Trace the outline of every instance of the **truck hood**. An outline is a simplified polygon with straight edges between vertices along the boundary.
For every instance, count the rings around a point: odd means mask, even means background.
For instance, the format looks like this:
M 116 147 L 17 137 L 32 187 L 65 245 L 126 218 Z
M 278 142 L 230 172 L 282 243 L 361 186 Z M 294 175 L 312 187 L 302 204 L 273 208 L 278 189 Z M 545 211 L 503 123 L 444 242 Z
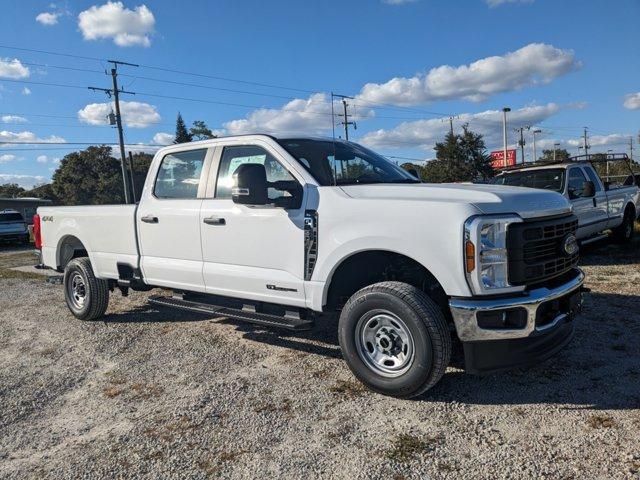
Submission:
M 351 197 L 361 199 L 374 199 L 396 201 L 400 200 L 472 204 L 484 214 L 516 213 L 524 218 L 529 218 L 569 213 L 572 207 L 565 197 L 558 193 L 545 190 L 518 187 L 478 184 L 369 184 L 341 186 L 342 190 Z

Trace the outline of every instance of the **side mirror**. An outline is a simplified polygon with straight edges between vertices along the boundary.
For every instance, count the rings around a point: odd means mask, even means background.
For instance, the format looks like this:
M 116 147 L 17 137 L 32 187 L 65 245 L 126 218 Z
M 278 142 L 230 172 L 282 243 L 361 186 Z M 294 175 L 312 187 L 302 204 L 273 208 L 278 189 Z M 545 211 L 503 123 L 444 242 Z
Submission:
M 232 201 L 237 204 L 254 205 L 264 205 L 268 204 L 268 189 L 266 177 L 266 171 L 264 165 L 258 164 L 241 164 L 233 174 Z
M 595 194 L 595 184 L 591 181 L 585 181 L 583 184 L 583 191 L 581 196 L 584 197 L 593 197 Z

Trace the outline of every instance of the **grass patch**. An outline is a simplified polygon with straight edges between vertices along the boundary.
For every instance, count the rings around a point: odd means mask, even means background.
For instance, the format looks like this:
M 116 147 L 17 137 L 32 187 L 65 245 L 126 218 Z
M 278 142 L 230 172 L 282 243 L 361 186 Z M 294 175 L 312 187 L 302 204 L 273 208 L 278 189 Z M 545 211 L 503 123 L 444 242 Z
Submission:
M 356 398 L 361 396 L 365 394 L 366 390 L 364 386 L 361 383 L 350 380 L 338 380 L 334 385 L 329 388 L 330 392 L 338 394 L 348 398 Z
M 133 397 L 136 399 L 149 399 L 153 397 L 159 397 L 163 393 L 163 389 L 156 385 L 140 382 L 138 382 L 131 385 L 130 389 L 133 393 Z
M 124 389 L 121 388 L 116 386 L 108 386 L 110 387 L 105 387 L 103 390 L 104 395 L 109 398 L 113 398 L 118 396 L 124 392 Z
M 19 251 L 12 253 L 0 255 L 0 268 L 10 268 L 14 267 L 30 265 L 34 265 L 38 262 L 38 258 L 36 254 L 31 250 L 25 251 Z
M 32 280 L 44 280 L 45 278 L 44 276 L 36 273 L 30 272 L 25 272 L 13 270 L 6 268 L 0 268 L 0 279 L 9 279 Z
M 386 457 L 391 460 L 398 462 L 406 462 L 421 454 L 430 452 L 434 450 L 436 446 L 442 443 L 444 439 L 440 434 L 428 437 L 420 437 L 415 435 L 404 433 L 396 436 L 392 443 L 391 448 L 386 453 Z
M 587 420 L 587 424 L 590 428 L 594 429 L 613 428 L 617 427 L 617 423 L 611 416 L 598 414 L 590 416 Z

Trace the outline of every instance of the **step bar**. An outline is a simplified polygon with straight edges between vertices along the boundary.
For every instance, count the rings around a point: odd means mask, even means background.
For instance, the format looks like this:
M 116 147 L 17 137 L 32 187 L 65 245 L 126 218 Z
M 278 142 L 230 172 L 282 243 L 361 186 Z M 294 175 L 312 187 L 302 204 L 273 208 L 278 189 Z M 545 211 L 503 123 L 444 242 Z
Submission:
M 286 330 L 299 331 L 308 330 L 313 328 L 314 324 L 313 320 L 305 319 L 300 318 L 298 310 L 287 311 L 285 315 L 282 316 L 257 312 L 255 305 L 246 305 L 241 309 L 184 299 L 177 296 L 169 297 L 156 295 L 149 298 L 149 303 L 155 305 L 180 309 L 200 313 L 231 318 L 269 327 L 281 328 Z

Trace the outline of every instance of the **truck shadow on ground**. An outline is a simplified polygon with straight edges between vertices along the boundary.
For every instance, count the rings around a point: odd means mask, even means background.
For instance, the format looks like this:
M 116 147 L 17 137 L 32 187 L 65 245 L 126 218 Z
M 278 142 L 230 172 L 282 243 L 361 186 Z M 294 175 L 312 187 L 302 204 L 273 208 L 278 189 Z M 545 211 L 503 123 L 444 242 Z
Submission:
M 539 403 L 558 404 L 564 409 L 640 409 L 640 296 L 592 293 L 585 296 L 585 313 L 576 319 L 576 333 L 571 343 L 556 356 L 538 365 L 480 377 L 465 374 L 462 370 L 463 361 L 460 347 L 455 348 L 451 368 L 434 388 L 413 401 L 456 402 L 471 405 L 534 405 Z M 214 322 L 234 325 L 247 340 L 335 359 L 341 358 L 337 337 L 337 317 L 333 315 L 322 315 L 312 330 L 299 332 L 270 329 L 226 318 L 217 318 Z M 108 322 L 126 323 L 185 322 L 211 321 L 212 316 L 150 307 L 141 307 L 133 311 L 111 315 L 104 320 Z

